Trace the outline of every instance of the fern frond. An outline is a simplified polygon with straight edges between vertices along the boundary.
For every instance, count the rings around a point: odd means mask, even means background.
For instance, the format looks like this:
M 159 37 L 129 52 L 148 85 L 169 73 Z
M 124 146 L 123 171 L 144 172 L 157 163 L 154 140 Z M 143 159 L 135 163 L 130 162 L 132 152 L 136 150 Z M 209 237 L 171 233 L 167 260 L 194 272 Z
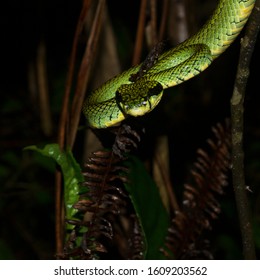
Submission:
M 121 163 L 127 158 L 126 155 L 129 151 L 136 148 L 140 138 L 139 134 L 128 126 L 122 126 L 116 136 L 112 151 L 100 151 L 94 152 L 85 165 L 85 169 L 83 173 L 85 180 L 82 184 L 81 192 L 78 200 L 73 207 L 78 210 L 79 216 L 78 220 L 68 220 L 67 222 L 75 226 L 69 237 L 64 250 L 63 258 L 92 259 L 98 258 L 100 253 L 106 253 L 106 246 L 114 237 L 113 223 L 115 219 L 114 216 L 117 216 L 123 212 L 129 200 L 128 196 L 125 193 L 124 188 L 122 183 L 127 182 L 127 177 L 128 169 Z
M 165 254 L 169 257 L 171 252 L 177 259 L 187 258 L 199 258 L 203 255 L 210 258 L 211 254 L 205 248 L 206 241 L 202 239 L 202 235 L 205 229 L 211 229 L 211 220 L 217 218 L 220 212 L 220 207 L 217 196 L 223 194 L 223 189 L 228 183 L 228 171 L 230 167 L 230 158 L 231 138 L 228 120 L 225 125 L 217 124 L 212 130 L 215 138 L 207 140 L 209 150 L 207 151 L 200 149 L 197 152 L 198 157 L 191 172 L 191 182 L 184 185 L 184 190 L 182 206 L 180 211 L 176 212 L 166 240 L 166 247 L 168 251 L 164 250 Z

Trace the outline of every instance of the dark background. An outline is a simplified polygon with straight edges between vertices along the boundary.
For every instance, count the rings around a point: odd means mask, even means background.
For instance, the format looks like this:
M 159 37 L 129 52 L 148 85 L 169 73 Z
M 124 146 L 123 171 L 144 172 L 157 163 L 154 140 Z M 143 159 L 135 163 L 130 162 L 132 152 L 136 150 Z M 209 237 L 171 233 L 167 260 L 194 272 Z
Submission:
M 29 145 L 39 145 L 56 142 L 59 116 L 64 92 L 70 52 L 76 25 L 81 6 L 81 1 L 45 1 L 24 1 L 14 0 L 2 2 L 0 12 L 1 55 L 0 110 L 1 114 L 0 125 L 0 259 L 53 259 L 55 252 L 54 225 L 54 164 L 46 158 L 23 151 L 23 148 Z M 161 107 L 151 114 L 148 130 L 152 135 L 167 134 L 169 138 L 172 180 L 179 196 L 190 167 L 196 156 L 196 149 L 204 145 L 206 139 L 210 136 L 211 126 L 229 117 L 229 101 L 232 93 L 239 51 L 239 39 L 203 74 L 182 86 L 167 91 Z M 245 130 L 244 141 L 246 182 L 252 191 L 248 193 L 252 211 L 256 245 L 259 253 L 260 243 L 260 210 L 259 205 L 260 164 L 259 89 L 258 85 L 259 45 L 258 41 L 253 56 L 245 103 Z M 213 223 L 213 229 L 209 235 L 214 256 L 220 259 L 242 259 L 240 233 L 232 185 L 226 189 L 226 195 L 221 198 L 222 212 L 218 220 Z M 138 15 L 139 1 L 108 1 L 108 10 L 117 40 L 123 70 L 131 65 Z M 30 65 L 35 65 L 36 53 L 40 42 L 45 42 L 49 94 L 53 126 L 51 134 L 46 136 L 41 127 L 41 117 L 39 113 L 39 100 L 30 94 L 28 72 Z M 205 16 L 210 15 L 211 11 L 203 2 L 198 3 L 205 9 L 196 8 L 198 22 L 203 22 Z M 77 151 L 81 149 L 83 133 L 79 131 Z M 85 45 L 86 36 L 80 40 L 80 47 Z M 80 124 L 86 124 L 83 117 Z M 144 48 L 144 59 L 147 52 Z

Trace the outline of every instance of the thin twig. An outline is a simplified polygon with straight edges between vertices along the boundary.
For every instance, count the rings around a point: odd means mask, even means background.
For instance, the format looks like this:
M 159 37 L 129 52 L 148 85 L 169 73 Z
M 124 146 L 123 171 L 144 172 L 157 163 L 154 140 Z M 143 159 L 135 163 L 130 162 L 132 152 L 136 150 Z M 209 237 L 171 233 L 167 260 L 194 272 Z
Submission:
M 69 102 L 72 84 L 75 65 L 76 63 L 76 57 L 79 38 L 84 26 L 85 21 L 91 2 L 91 0 L 85 0 L 83 3 L 82 9 L 79 17 L 74 37 L 73 42 L 72 49 L 69 62 L 69 66 L 68 73 L 66 81 L 65 91 L 63 99 L 62 109 L 61 114 L 59 126 L 58 141 L 59 144 L 62 150 L 64 147 L 66 135 L 66 130 L 67 122 L 69 114 Z
M 157 154 L 155 155 L 154 162 L 153 167 L 154 165 L 154 169 L 158 169 L 158 171 L 159 175 L 154 175 L 154 178 L 156 183 L 159 188 L 159 189 L 163 187 L 165 188 L 165 193 L 167 194 L 169 202 L 169 212 L 171 213 L 175 213 L 175 212 L 180 210 L 180 208 L 178 204 L 178 201 L 174 192 L 174 188 L 173 187 L 170 179 L 169 168 L 169 162 L 165 157 L 165 152 L 159 153 L 159 150 L 157 150 Z M 163 151 L 166 151 L 165 146 L 166 145 L 161 145 Z M 162 183 L 158 181 L 161 179 Z M 162 158 L 161 154 L 162 155 L 164 156 Z M 155 174 L 156 170 L 154 170 Z M 160 176 L 160 178 L 157 177 Z
M 63 99 L 62 109 L 60 117 L 58 135 L 58 143 L 61 149 L 63 149 L 65 145 L 66 139 L 66 131 L 67 123 L 69 115 L 69 102 L 72 84 L 73 76 L 75 65 L 79 37 L 82 31 L 87 13 L 89 9 L 90 3 L 91 5 L 91 0 L 84 0 L 83 4 L 77 25 L 73 41 L 72 49 L 70 57 L 68 74 L 67 77 L 64 96 Z M 62 192 L 62 176 L 61 172 L 57 170 L 55 176 L 55 225 L 56 247 L 56 254 L 59 255 L 63 252 L 63 229 L 62 206 L 62 198 L 61 200 Z
M 68 145 L 72 148 L 74 144 L 78 127 L 79 121 L 87 87 L 92 63 L 95 56 L 94 54 L 96 50 L 99 37 L 104 16 L 104 9 L 106 1 L 104 0 L 99 0 L 89 38 L 86 46 L 81 65 L 79 70 L 74 98 L 72 103 L 71 120 L 69 129 L 70 133 L 69 138 Z
M 151 46 L 155 46 L 158 41 L 157 23 L 157 0 L 150 0 L 151 19 Z
M 248 23 L 244 38 L 242 39 L 241 44 L 240 56 L 233 93 L 231 101 L 232 136 L 232 171 L 233 183 L 235 194 L 242 238 L 244 258 L 247 259 L 256 259 L 251 222 L 251 215 L 246 190 L 244 170 L 243 134 L 244 118 L 243 111 L 244 113 L 244 101 L 246 86 L 249 75 L 249 67 L 256 40 L 260 25 L 260 0 L 257 0 L 256 4 Z
M 140 63 L 142 49 L 143 45 L 144 35 L 144 31 L 146 15 L 147 0 L 142 0 L 141 3 L 139 15 L 138 25 L 135 43 L 134 55 L 133 58 L 132 65 L 136 65 L 136 64 Z
M 37 71 L 38 90 L 39 94 L 40 111 L 41 123 L 42 129 L 45 135 L 50 136 L 52 131 L 52 126 L 51 113 L 49 100 L 48 81 L 47 75 L 46 56 L 46 49 L 44 41 L 41 41 L 38 47 L 36 63 Z
M 158 41 L 161 42 L 164 38 L 166 30 L 166 28 L 169 12 L 169 0 L 164 0 L 162 6 L 161 20 L 159 30 Z

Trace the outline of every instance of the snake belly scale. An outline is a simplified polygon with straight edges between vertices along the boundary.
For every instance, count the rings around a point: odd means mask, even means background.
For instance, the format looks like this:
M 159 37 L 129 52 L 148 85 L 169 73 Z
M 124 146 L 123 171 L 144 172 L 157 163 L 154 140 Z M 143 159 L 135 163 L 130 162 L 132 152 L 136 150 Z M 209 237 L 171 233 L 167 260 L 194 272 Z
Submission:
M 160 101 L 162 97 L 164 89 L 177 85 L 197 75 L 206 69 L 212 62 L 216 58 L 234 41 L 244 26 L 254 6 L 255 0 L 220 0 L 212 16 L 202 28 L 194 35 L 182 43 L 159 56 L 158 60 L 143 76 L 132 82 L 130 77 L 139 71 L 141 65 L 135 66 L 107 81 L 102 86 L 90 93 L 83 105 L 83 112 L 87 119 L 90 126 L 94 128 L 104 128 L 117 125 L 128 116 L 141 116 L 148 113 L 156 107 Z

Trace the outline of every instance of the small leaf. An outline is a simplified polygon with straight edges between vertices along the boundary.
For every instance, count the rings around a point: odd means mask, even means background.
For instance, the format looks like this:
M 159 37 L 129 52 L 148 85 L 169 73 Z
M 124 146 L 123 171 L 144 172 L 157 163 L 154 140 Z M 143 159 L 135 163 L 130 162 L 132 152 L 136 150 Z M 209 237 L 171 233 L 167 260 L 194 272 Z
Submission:
M 162 202 L 158 189 L 156 185 L 150 176 L 147 172 L 142 162 L 135 157 L 130 157 L 126 164 L 130 171 L 129 175 L 129 183 L 125 183 L 125 186 L 129 194 L 131 199 L 143 231 L 145 238 L 146 245 L 147 249 L 146 254 L 146 259 L 165 259 L 164 255 L 160 252 L 160 248 L 164 247 L 165 239 L 170 222 L 169 216 Z

